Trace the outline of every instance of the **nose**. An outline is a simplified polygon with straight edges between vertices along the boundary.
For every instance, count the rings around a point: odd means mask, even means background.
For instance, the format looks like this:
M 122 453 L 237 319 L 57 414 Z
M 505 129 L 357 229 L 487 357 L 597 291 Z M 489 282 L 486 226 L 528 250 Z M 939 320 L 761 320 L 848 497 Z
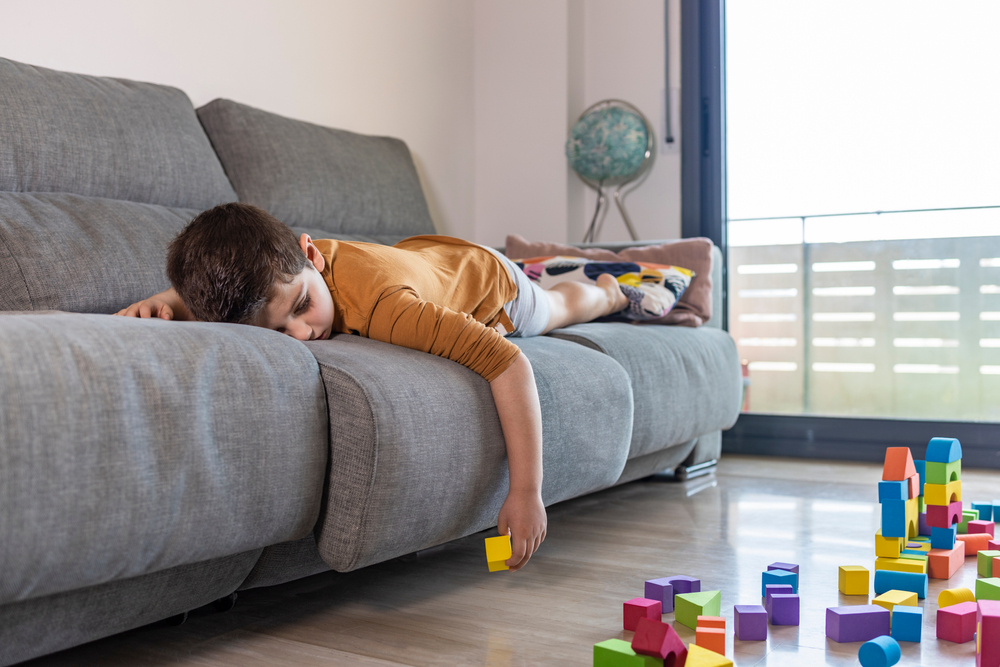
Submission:
M 306 323 L 296 320 L 288 325 L 286 328 L 286 333 L 297 340 L 304 341 L 310 340 L 312 336 L 312 330 Z

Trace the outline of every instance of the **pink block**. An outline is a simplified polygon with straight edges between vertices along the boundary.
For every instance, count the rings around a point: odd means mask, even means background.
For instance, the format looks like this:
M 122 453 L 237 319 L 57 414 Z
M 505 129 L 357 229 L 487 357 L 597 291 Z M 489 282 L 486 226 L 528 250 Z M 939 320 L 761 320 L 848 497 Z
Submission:
M 988 533 L 991 537 L 995 536 L 995 525 L 993 521 L 973 520 L 975 521 L 969 521 L 967 525 L 967 533 L 969 534 Z
M 665 661 L 669 659 L 671 664 L 684 664 L 686 660 L 687 650 L 683 642 L 672 627 L 658 620 L 653 620 L 646 618 L 640 618 L 631 645 L 632 649 L 637 653 L 655 656 Z
M 987 550 L 1000 550 L 1000 540 L 989 540 Z
M 623 626 L 625 630 L 636 631 L 639 619 L 644 618 L 659 621 L 661 620 L 661 605 L 660 601 L 645 599 L 647 598 L 635 598 L 624 603 L 623 614 Z
M 973 640 L 976 630 L 977 602 L 963 602 L 958 604 L 937 610 L 937 638 L 959 643 L 964 643 Z
M 977 645 L 976 667 L 1000 667 L 1000 601 L 990 600 L 979 600 L 976 620 L 980 635 L 980 640 Z
M 939 506 L 935 505 L 927 505 L 927 523 L 929 527 L 948 528 L 954 524 L 961 523 L 962 515 L 962 501 L 956 501 L 946 505 Z

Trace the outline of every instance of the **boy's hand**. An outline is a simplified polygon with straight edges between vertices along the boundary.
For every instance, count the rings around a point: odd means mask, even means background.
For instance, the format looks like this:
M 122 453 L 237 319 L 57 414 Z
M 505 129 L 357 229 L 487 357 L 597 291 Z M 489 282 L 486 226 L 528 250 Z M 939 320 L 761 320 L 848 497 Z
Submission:
M 133 304 L 119 311 L 114 315 L 121 316 L 147 318 L 158 318 L 166 320 L 184 320 L 191 319 L 189 312 L 176 292 L 172 288 Z
M 539 492 L 519 492 L 510 491 L 499 513 L 498 520 L 498 532 L 502 535 L 511 534 L 512 557 L 505 562 L 512 572 L 524 566 L 545 538 L 547 522 L 545 509 Z

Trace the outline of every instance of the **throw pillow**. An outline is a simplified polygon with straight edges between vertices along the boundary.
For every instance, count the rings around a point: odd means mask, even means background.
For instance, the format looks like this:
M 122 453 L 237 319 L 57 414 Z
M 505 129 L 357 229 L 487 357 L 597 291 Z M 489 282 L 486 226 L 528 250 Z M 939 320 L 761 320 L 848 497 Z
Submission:
M 708 321 L 712 315 L 712 240 L 705 238 L 692 238 L 646 246 L 626 248 L 618 252 L 597 248 L 579 248 L 566 244 L 528 241 L 519 235 L 507 235 L 505 254 L 509 257 L 570 256 L 583 257 L 594 260 L 615 262 L 620 261 L 644 262 L 685 267 L 695 274 L 689 286 L 672 309 L 662 317 L 643 321 L 643 323 L 668 324 L 696 327 Z

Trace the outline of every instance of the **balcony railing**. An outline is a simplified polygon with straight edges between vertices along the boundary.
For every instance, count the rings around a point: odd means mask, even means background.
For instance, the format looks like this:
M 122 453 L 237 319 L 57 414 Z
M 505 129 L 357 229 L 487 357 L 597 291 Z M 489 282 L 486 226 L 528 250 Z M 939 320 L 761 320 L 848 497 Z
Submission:
M 889 213 L 927 214 L 927 210 L 776 219 L 770 233 L 793 233 L 778 227 L 797 220 L 801 230 L 798 243 L 729 246 L 729 283 L 730 331 L 748 365 L 751 380 L 749 407 L 754 412 L 1000 421 L 1000 206 L 960 209 L 933 209 L 936 216 L 954 223 L 935 230 L 934 235 L 955 234 L 948 238 L 899 238 L 900 217 L 890 221 L 886 240 L 809 242 L 810 238 L 848 238 L 843 229 L 866 216 L 881 223 Z

